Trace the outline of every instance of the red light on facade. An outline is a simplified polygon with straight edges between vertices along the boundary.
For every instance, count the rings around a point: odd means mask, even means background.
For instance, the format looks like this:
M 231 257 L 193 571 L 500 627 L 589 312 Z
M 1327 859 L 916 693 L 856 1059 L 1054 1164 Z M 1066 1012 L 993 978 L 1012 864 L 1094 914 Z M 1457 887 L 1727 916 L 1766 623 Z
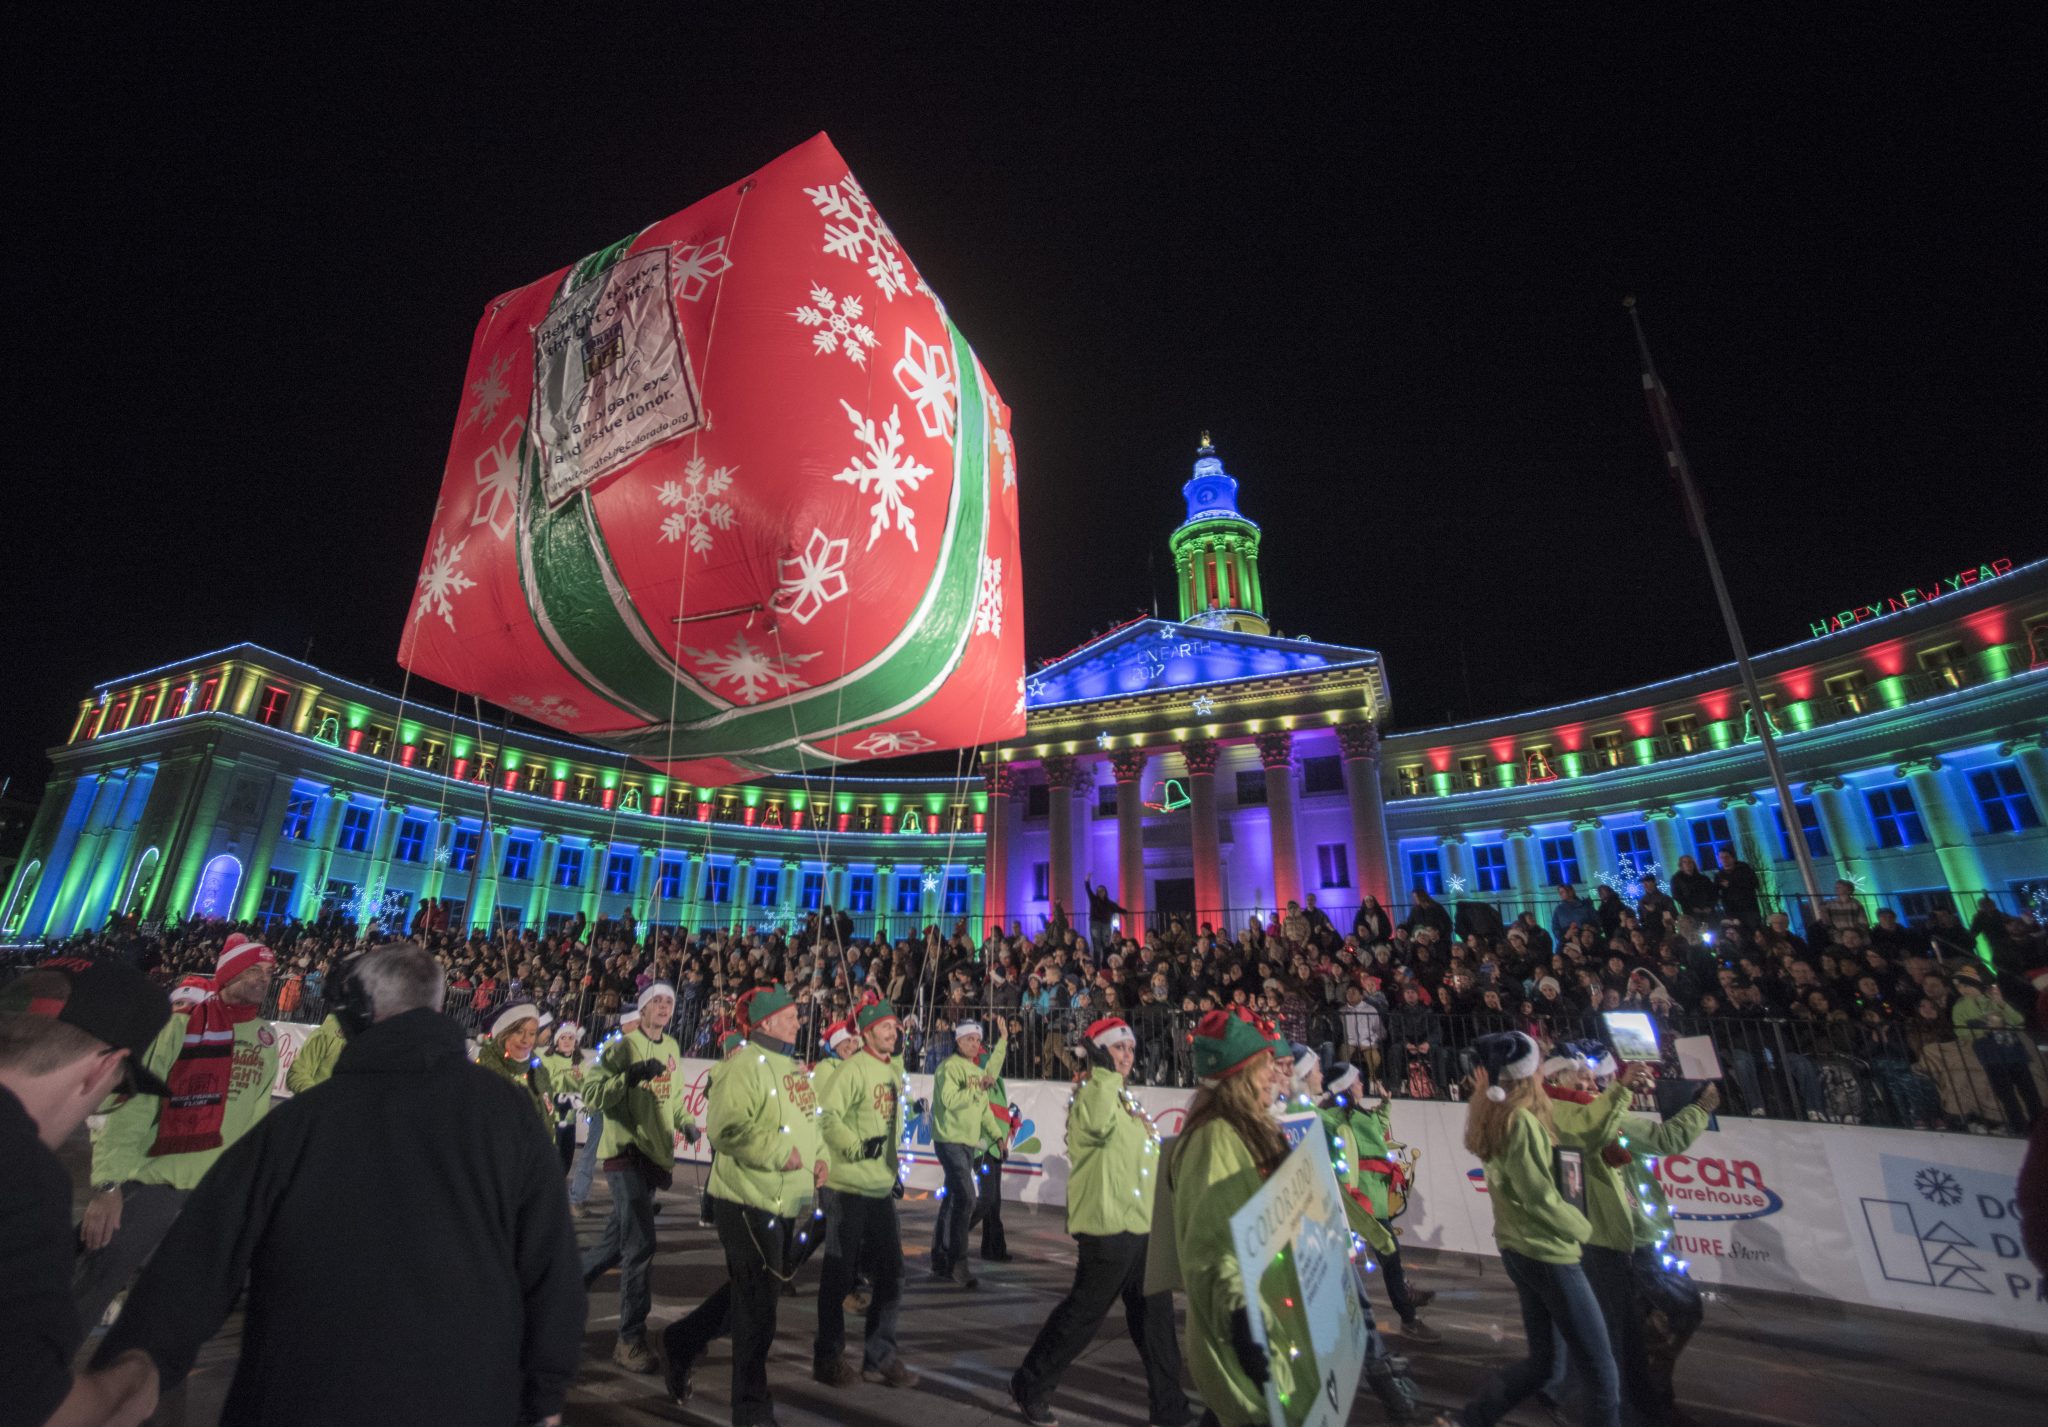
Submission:
M 789 823 L 791 830 L 800 830 L 804 827 L 805 812 L 799 808 L 789 812 Z
M 566 779 L 555 779 L 552 784 L 551 795 L 554 800 L 559 801 L 564 800 L 566 789 Z
M 1726 690 L 1702 696 L 1701 705 L 1714 721 L 1724 721 L 1729 718 L 1732 705 L 1732 694 Z
M 1973 613 L 1961 622 L 1968 629 L 1987 647 L 2007 643 L 2009 639 L 2009 624 L 2007 610 L 2001 606 Z
M 409 743 L 401 746 L 400 759 L 402 766 L 410 768 L 414 765 L 417 754 L 417 746 Z
M 1870 648 L 1865 651 L 1867 657 L 1885 676 L 1898 676 L 1904 671 L 1904 641 L 1894 640 Z
M 454 760 L 452 767 L 452 777 L 458 781 L 464 780 L 468 774 L 470 760 L 466 757 L 459 757 Z
M 601 793 L 601 807 L 606 810 L 612 809 L 614 805 L 616 796 L 615 790 L 611 788 L 604 788 Z
M 1811 667 L 1786 672 L 1782 677 L 1785 688 L 1796 701 L 1805 701 L 1811 699 L 1814 685 L 1814 674 Z
M 504 787 L 507 792 L 515 791 L 519 774 L 517 769 L 507 769 L 504 774 Z
M 749 805 L 744 807 L 742 812 L 743 822 L 745 826 L 751 827 L 756 825 L 757 811 L 756 807 Z
M 352 753 L 360 753 L 364 737 L 364 730 L 360 728 L 354 728 L 349 731 L 346 741 L 347 750 Z
M 1438 772 L 1447 772 L 1450 767 L 1452 756 L 1452 750 L 1446 746 L 1429 750 L 1426 755 L 1433 769 Z
M 1578 751 L 1582 749 L 1584 736 L 1584 724 L 1576 724 L 1559 727 L 1556 731 L 1556 736 L 1562 748 L 1567 751 Z
M 712 815 L 712 804 L 707 801 L 699 801 L 696 805 L 696 820 L 700 822 L 710 822 Z
M 843 833 L 850 830 L 851 820 L 851 814 L 847 812 L 838 813 L 836 830 Z
M 1655 718 L 1655 711 L 1651 709 L 1640 709 L 1630 711 L 1624 715 L 1625 722 L 1634 737 L 1647 737 L 1651 736 Z
M 985 814 L 976 811 L 973 815 L 973 830 L 977 835 L 985 833 Z
M 895 832 L 896 818 L 894 814 L 887 814 L 886 812 L 883 816 L 883 826 L 882 831 L 886 834 Z
M 664 795 L 657 794 L 652 797 L 650 804 L 652 815 L 659 817 L 663 815 L 665 799 Z
M 1491 741 L 1488 746 L 1495 763 L 1504 764 L 1515 761 L 1515 741 L 1511 738 L 1499 738 Z

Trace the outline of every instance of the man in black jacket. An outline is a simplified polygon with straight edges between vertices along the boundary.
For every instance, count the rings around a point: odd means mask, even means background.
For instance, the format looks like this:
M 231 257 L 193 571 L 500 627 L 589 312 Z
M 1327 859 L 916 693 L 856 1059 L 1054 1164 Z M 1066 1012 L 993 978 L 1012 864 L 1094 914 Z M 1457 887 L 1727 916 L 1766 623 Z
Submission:
M 528 1095 L 466 1059 L 460 1031 L 440 1013 L 444 978 L 431 955 L 404 942 L 373 950 L 357 968 L 375 1023 L 350 1038 L 330 1080 L 276 1110 L 217 1161 L 146 1268 L 94 1361 L 108 1362 L 137 1347 L 153 1358 L 165 1387 L 180 1382 L 248 1284 L 241 1353 L 220 1420 L 226 1425 L 290 1420 L 302 1424 L 556 1423 L 578 1364 L 586 1305 L 559 1159 Z

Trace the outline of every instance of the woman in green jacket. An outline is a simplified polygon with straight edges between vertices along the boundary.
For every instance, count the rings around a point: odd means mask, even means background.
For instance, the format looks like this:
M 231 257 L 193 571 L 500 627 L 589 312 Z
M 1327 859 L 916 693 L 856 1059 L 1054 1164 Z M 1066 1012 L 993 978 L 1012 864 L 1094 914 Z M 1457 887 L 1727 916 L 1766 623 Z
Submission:
M 1051 1313 L 1009 1386 L 1023 1419 L 1036 1427 L 1055 1427 L 1048 1401 L 1065 1371 L 1089 1344 L 1114 1303 L 1121 1298 L 1129 1331 L 1146 1373 L 1151 1423 L 1156 1427 L 1180 1427 L 1194 1419 L 1182 1387 L 1170 1291 L 1147 1296 L 1144 1291 L 1147 1250 L 1157 1184 L 1159 1137 L 1152 1121 L 1125 1085 L 1135 1057 L 1136 1036 L 1124 1019 L 1112 1017 L 1093 1022 L 1085 1033 L 1091 1068 L 1069 1103 L 1065 1135 L 1070 1163 L 1066 1198 L 1068 1230 L 1077 1241 L 1078 1259 L 1074 1285 Z
M 534 1054 L 539 1032 L 539 1012 L 532 1003 L 517 1003 L 505 1008 L 494 1021 L 490 1037 L 479 1046 L 477 1064 L 505 1078 L 528 1095 L 552 1141 L 555 1127 L 549 1076 Z
M 1287 1156 L 1287 1142 L 1270 1109 L 1285 1086 L 1291 1067 L 1276 1060 L 1273 1043 L 1249 1022 L 1220 1010 L 1207 1014 L 1195 1028 L 1194 1063 L 1199 1085 L 1182 1132 L 1168 1154 L 1165 1172 L 1172 1195 L 1175 1248 L 1188 1301 L 1187 1333 L 1188 1367 L 1213 1419 L 1223 1427 L 1249 1427 L 1267 1422 L 1264 1383 L 1279 1376 L 1284 1391 L 1291 1387 L 1285 1361 L 1273 1361 L 1253 1336 L 1246 1287 L 1238 1263 L 1229 1221 Z
M 1555 1353 L 1553 1327 L 1559 1334 L 1584 1387 L 1583 1421 L 1589 1427 L 1619 1427 L 1618 1375 L 1601 1309 L 1581 1265 L 1581 1247 L 1592 1234 L 1590 1221 L 1559 1190 L 1565 1163 L 1558 1154 L 1558 1136 L 1540 1075 L 1542 1055 L 1534 1040 L 1519 1031 L 1481 1036 L 1473 1045 L 1476 1061 L 1465 1135 L 1465 1147 L 1483 1163 L 1497 1246 L 1507 1274 L 1518 1293 L 1530 1355 L 1494 1377 L 1457 1417 L 1464 1427 L 1491 1427 L 1550 1379 Z M 1583 1159 L 1577 1163 L 1583 1185 Z

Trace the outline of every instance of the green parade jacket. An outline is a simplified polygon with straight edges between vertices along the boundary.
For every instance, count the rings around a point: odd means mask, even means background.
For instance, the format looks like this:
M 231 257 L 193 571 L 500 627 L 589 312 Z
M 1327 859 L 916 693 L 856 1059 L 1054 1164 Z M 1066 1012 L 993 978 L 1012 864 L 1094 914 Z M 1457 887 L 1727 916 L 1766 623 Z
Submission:
M 1664 1229 L 1655 1216 L 1667 1204 L 1648 1161 L 1684 1152 L 1706 1129 L 1709 1114 L 1697 1104 L 1686 1106 L 1661 1123 L 1630 1115 L 1622 1117 L 1617 1128 L 1617 1142 L 1631 1154 L 1630 1165 L 1588 1164 L 1588 1216 L 1593 1225 L 1592 1244 L 1622 1252 L 1654 1244 Z
M 1586 1216 L 1592 1229 L 1586 1243 L 1627 1253 L 1633 1246 L 1633 1221 L 1623 1190 L 1621 1174 L 1603 1158 L 1602 1151 L 1627 1131 L 1624 1127 L 1632 1093 L 1618 1082 L 1584 1105 L 1568 1100 L 1553 1100 L 1551 1108 L 1561 1144 L 1582 1150 L 1586 1183 Z M 1633 1122 L 1647 1130 L 1653 1128 L 1650 1122 L 1637 1119 Z
M 1372 1112 L 1353 1105 L 1344 1116 L 1356 1149 L 1358 1160 L 1387 1160 L 1387 1136 L 1392 1111 L 1388 1106 Z M 1360 1168 L 1355 1185 L 1366 1195 L 1375 1217 L 1386 1218 L 1388 1211 L 1389 1178 L 1384 1172 Z
M 1244 1375 L 1229 1341 L 1232 1312 L 1246 1306 L 1246 1293 L 1230 1225 L 1231 1216 L 1257 1192 L 1263 1181 L 1250 1151 L 1230 1124 L 1214 1119 L 1178 1139 L 1168 1163 L 1176 1247 L 1188 1304 L 1186 1339 L 1188 1367 L 1204 1401 L 1225 1427 L 1246 1427 L 1268 1421 L 1263 1392 Z M 1292 1392 L 1292 1377 L 1285 1361 L 1276 1358 L 1270 1365 L 1282 1392 Z
M 812 1078 L 800 1063 L 755 1039 L 721 1068 L 713 1086 L 707 1114 L 709 1138 L 715 1153 L 708 1188 L 713 1197 L 793 1217 L 816 1199 L 813 1165 L 826 1157 Z M 798 1153 L 799 1168 L 783 1170 L 792 1148 Z
M 278 1063 L 275 1032 L 263 1020 L 254 1018 L 235 1024 L 230 1085 L 221 1126 L 221 1145 L 212 1149 L 156 1156 L 149 1153 L 157 1139 L 162 1098 L 149 1095 L 134 1095 L 111 1111 L 93 1147 L 91 1181 L 95 1185 L 131 1181 L 191 1190 L 226 1150 L 269 1112 Z M 167 1080 L 182 1048 L 187 1025 L 186 1014 L 173 1014 L 143 1056 L 144 1065 Z
M 601 1159 L 618 1158 L 630 1147 L 662 1171 L 673 1171 L 676 1133 L 695 1122 L 686 1105 L 688 1082 L 682 1071 L 682 1049 L 671 1035 L 653 1041 L 636 1030 L 619 1033 L 604 1044 L 594 1064 L 586 1069 L 582 1093 L 586 1108 L 603 1114 L 605 1122 L 598 1153 Z M 626 1074 L 635 1063 L 649 1059 L 660 1061 L 665 1068 L 658 1076 L 638 1086 L 627 1084 Z
M 821 1066 L 812 1076 L 820 1110 L 819 1125 L 831 1165 L 827 1188 L 869 1198 L 889 1195 L 897 1180 L 902 1129 L 902 1102 L 907 1092 L 902 1058 L 884 1059 L 865 1049 L 849 1060 Z M 884 1141 L 880 1157 L 861 1158 L 864 1144 L 878 1137 Z
M 1585 1216 L 1563 1198 L 1556 1187 L 1552 1142 L 1544 1127 L 1531 1112 L 1519 1108 L 1512 1116 L 1508 1136 L 1499 1156 L 1483 1164 L 1497 1245 L 1532 1259 L 1551 1264 L 1577 1264 L 1581 1257 L 1581 1246 L 1591 1235 L 1591 1226 Z M 1563 1126 L 1559 1125 L 1560 1142 L 1572 1143 Z
M 1007 1038 L 996 1041 L 985 1069 L 957 1052 L 942 1064 L 935 1078 L 933 1098 L 934 1142 L 981 1147 L 990 1137 L 1006 1138 L 1007 1129 L 991 1110 L 990 1097 L 1002 1073 L 1007 1044 Z
M 1124 1077 L 1109 1068 L 1095 1066 L 1077 1090 L 1067 1110 L 1066 1141 L 1071 1164 L 1067 1185 L 1066 1218 L 1068 1232 L 1073 1235 L 1150 1234 L 1159 1171 L 1159 1135 L 1125 1087 Z
M 528 1095 L 551 1136 L 556 1123 L 550 1077 L 538 1059 L 526 1064 L 515 1063 L 508 1059 L 498 1041 L 486 1038 L 479 1046 L 477 1065 L 503 1077 Z
M 293 1095 L 301 1094 L 330 1078 L 345 1042 L 337 1016 L 328 1015 L 315 1032 L 302 1044 L 286 1074 L 286 1085 Z

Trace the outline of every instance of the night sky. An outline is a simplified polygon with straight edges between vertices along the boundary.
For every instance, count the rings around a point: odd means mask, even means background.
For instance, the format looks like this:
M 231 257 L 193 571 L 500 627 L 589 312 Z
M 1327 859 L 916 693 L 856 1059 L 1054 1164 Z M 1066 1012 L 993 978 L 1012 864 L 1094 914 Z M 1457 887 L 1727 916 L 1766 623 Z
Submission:
M 1677 674 L 1727 657 L 1725 638 L 1646 416 L 1622 295 L 1639 296 L 1753 648 L 1804 637 L 1810 619 L 1991 558 L 2048 554 L 2042 500 L 2041 23 L 2024 7 L 1871 12 L 1747 8 L 1740 26 L 1677 29 L 1669 12 L 1402 29 L 1359 5 L 1323 28 L 1177 6 L 1119 22 L 1124 6 L 767 5 L 544 8 L 522 29 L 472 18 L 254 34 L 73 11 L 72 30 L 19 37 L 12 60 L 15 379 L 4 618 L 14 690 L 0 718 L 0 771 L 32 786 L 90 684 L 246 637 L 387 689 L 482 306 L 738 177 L 826 129 L 1012 403 L 1020 460 L 1029 648 L 1041 659 L 1173 595 L 1166 545 L 1201 430 L 1208 428 L 1264 536 L 1263 581 L 1279 628 L 1385 652 L 1399 727 L 1500 712 Z

